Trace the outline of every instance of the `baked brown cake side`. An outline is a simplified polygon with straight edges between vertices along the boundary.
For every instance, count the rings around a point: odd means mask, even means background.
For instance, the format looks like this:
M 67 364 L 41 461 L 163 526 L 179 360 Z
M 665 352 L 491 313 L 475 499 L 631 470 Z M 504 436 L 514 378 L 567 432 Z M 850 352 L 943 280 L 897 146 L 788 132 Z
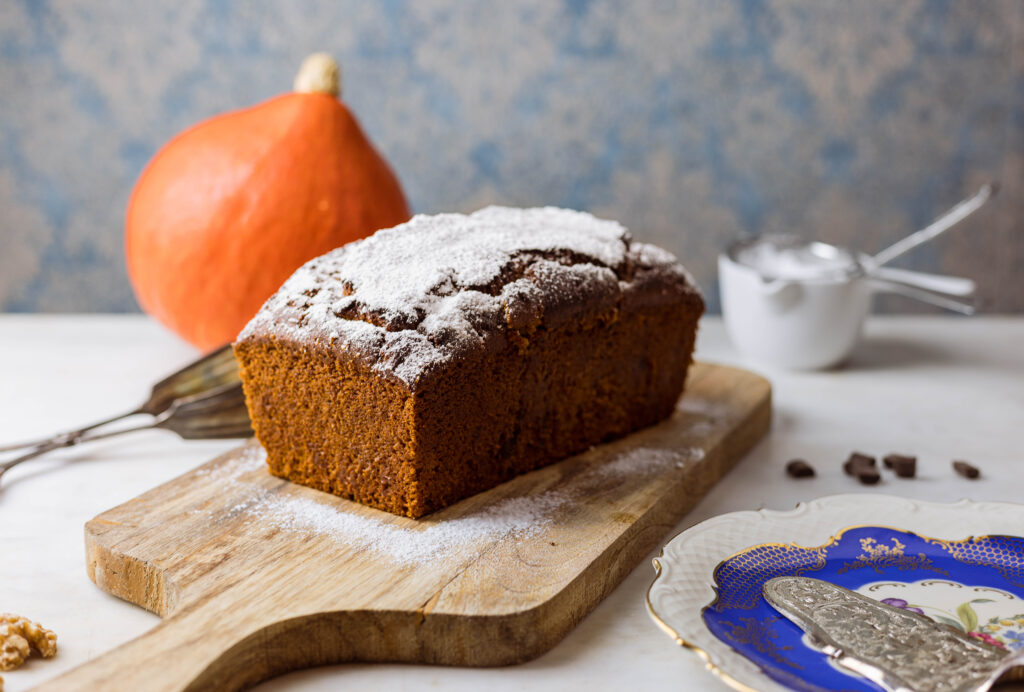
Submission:
M 419 517 L 523 473 L 668 417 L 683 387 L 703 302 L 693 283 L 671 255 L 651 246 L 632 242 L 622 226 L 568 210 L 490 208 L 474 214 L 422 217 L 311 261 L 291 278 L 245 329 L 235 345 L 256 435 L 267 451 L 273 474 L 398 514 Z
M 274 475 L 398 514 L 408 514 L 417 497 L 416 446 L 412 397 L 406 387 L 370 371 L 360 360 L 334 356 L 329 350 L 306 347 L 289 341 L 269 337 L 235 344 L 254 432 L 267 453 L 269 468 Z

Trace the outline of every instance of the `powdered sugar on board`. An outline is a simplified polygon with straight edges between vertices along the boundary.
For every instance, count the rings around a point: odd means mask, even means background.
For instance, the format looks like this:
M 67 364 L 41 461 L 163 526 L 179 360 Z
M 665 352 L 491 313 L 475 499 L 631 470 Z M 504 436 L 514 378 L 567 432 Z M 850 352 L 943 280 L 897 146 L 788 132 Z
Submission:
M 675 408 L 695 419 L 689 424 L 689 432 L 693 435 L 703 437 L 719 434 L 723 434 L 737 423 L 735 408 L 729 405 L 692 396 L 681 397 Z
M 431 523 L 421 530 L 412 530 L 387 523 L 378 519 L 352 513 L 308 497 L 269 497 L 253 506 L 249 514 L 277 527 L 293 532 L 329 536 L 345 544 L 369 551 L 394 562 L 419 564 L 462 552 L 503 537 L 524 538 L 540 533 L 550 523 L 552 514 L 566 502 L 565 497 L 558 492 L 545 492 L 535 496 L 505 499 L 477 514 Z
M 563 486 L 527 495 L 502 499 L 471 514 L 437 520 L 399 520 L 384 513 L 368 512 L 353 504 L 351 509 L 332 500 L 331 496 L 304 489 L 300 493 L 268 492 L 246 476 L 265 469 L 265 450 L 253 444 L 222 464 L 200 469 L 196 473 L 239 495 L 249 494 L 228 512 L 237 518 L 301 536 L 323 537 L 399 565 L 420 565 L 439 559 L 471 559 L 500 539 L 521 540 L 541 534 L 552 526 L 556 516 L 579 502 L 589 487 L 610 483 L 620 483 L 629 478 L 641 479 L 682 467 L 704 455 L 702 449 L 631 448 L 598 460 Z

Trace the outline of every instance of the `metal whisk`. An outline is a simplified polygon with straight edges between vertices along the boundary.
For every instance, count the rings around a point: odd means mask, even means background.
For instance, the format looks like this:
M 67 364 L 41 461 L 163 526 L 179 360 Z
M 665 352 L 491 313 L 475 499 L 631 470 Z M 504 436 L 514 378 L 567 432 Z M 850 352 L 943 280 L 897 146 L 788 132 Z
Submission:
M 20 452 L 19 456 L 0 463 L 0 478 L 13 467 L 54 450 L 146 429 L 167 429 L 186 439 L 217 439 L 250 437 L 252 431 L 238 370 L 231 346 L 226 345 L 170 375 L 154 385 L 149 398 L 135 409 L 75 430 L 20 444 L 0 446 L 0 452 Z M 111 424 L 136 415 L 150 415 L 151 419 L 139 425 L 111 430 L 104 430 Z

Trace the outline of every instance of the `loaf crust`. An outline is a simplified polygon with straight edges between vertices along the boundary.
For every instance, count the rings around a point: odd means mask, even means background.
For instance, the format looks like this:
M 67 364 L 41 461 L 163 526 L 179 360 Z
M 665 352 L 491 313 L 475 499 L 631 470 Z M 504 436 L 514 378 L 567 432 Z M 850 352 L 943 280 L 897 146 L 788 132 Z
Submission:
M 693 281 L 672 255 L 651 245 L 633 242 L 622 225 L 570 210 L 488 208 L 470 215 L 421 216 L 310 261 L 290 278 L 241 333 L 235 345 L 255 434 L 266 450 L 272 474 L 397 514 L 417 518 L 523 473 L 656 422 L 670 415 L 682 390 L 704 304 Z

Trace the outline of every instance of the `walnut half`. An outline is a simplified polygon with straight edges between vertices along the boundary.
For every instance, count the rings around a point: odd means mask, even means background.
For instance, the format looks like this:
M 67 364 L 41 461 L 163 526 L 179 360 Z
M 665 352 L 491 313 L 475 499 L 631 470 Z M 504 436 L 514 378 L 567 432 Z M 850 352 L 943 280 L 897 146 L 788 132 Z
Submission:
M 22 664 L 30 654 L 30 650 L 34 648 L 43 658 L 49 658 L 55 655 L 57 648 L 56 642 L 57 638 L 55 633 L 44 628 L 40 625 L 25 618 L 6 613 L 0 615 L 0 671 L 11 670 Z

